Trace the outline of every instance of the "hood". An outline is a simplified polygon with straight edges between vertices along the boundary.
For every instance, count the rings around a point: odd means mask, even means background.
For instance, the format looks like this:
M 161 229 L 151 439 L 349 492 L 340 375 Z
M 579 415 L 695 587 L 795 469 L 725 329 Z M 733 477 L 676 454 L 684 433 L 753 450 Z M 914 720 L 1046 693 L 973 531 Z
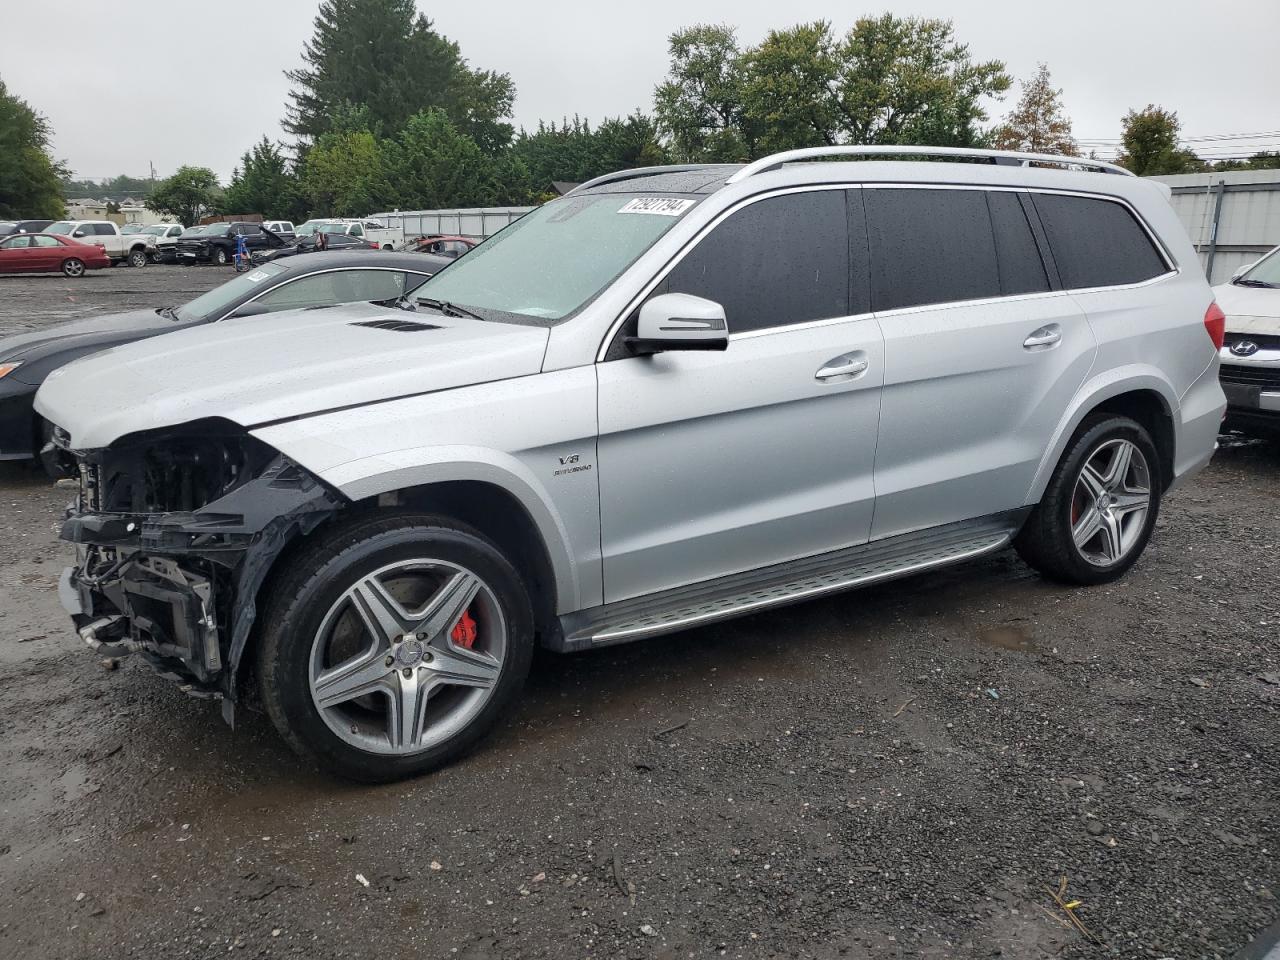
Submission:
M 1231 332 L 1280 334 L 1280 288 L 1267 288 L 1243 286 L 1227 283 L 1212 288 L 1216 301 L 1226 316 L 1226 330 Z
M 64 366 L 50 374 L 36 397 L 36 409 L 51 422 L 69 431 L 72 449 L 98 449 L 127 434 L 209 418 L 225 418 L 246 428 L 334 409 L 537 373 L 541 367 L 549 332 L 547 328 L 442 316 L 426 309 L 413 312 L 370 304 L 349 304 L 227 320 L 112 349 Z M 406 323 L 422 324 L 430 329 L 396 330 Z
M 37 328 L 0 339 L 0 362 L 20 360 L 24 363 L 11 376 L 19 381 L 38 385 L 53 365 L 59 365 L 89 353 L 134 340 L 180 329 L 186 324 L 162 316 L 152 308 L 121 313 L 90 317 Z

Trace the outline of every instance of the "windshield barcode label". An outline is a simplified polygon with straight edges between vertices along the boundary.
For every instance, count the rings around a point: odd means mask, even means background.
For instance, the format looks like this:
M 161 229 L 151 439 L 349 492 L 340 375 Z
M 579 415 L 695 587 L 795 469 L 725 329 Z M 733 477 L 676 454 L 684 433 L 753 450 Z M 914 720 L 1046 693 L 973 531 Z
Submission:
M 679 216 L 695 204 L 694 200 L 657 197 L 639 197 L 628 201 L 618 212 L 622 214 L 649 214 L 675 217 Z

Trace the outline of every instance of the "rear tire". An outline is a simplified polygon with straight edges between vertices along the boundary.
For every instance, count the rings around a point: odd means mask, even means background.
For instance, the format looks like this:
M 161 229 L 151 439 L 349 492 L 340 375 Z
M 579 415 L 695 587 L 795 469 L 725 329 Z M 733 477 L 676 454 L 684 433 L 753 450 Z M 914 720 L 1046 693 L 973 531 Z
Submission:
M 82 260 L 73 257 L 64 261 L 61 269 L 64 275 L 70 278 L 78 278 L 83 276 L 86 271 L 86 266 Z
M 1103 412 L 1090 416 L 1080 425 L 1059 462 L 1040 501 L 1014 542 L 1021 558 L 1047 578 L 1070 584 L 1091 585 L 1115 581 L 1137 561 L 1147 544 L 1158 515 L 1163 486 L 1158 453 L 1148 431 L 1133 419 Z
M 528 593 L 520 577 L 495 546 L 476 531 L 448 518 L 418 514 L 370 516 L 338 527 L 302 550 L 273 586 L 259 622 L 263 627 L 256 660 L 261 698 L 277 730 L 294 749 L 334 774 L 362 782 L 386 782 L 418 775 L 456 759 L 471 749 L 517 698 L 528 672 L 534 645 L 533 617 Z M 453 638 L 469 619 L 472 634 L 464 650 Z M 417 716 L 410 730 L 401 717 Z M 446 613 L 429 614 L 438 601 Z M 390 594 L 393 606 L 376 606 Z

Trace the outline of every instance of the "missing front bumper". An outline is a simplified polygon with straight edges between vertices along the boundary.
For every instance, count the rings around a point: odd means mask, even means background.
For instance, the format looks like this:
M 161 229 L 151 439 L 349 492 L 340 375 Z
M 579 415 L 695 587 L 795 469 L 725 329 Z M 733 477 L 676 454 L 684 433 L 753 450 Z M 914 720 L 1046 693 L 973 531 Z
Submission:
M 147 515 L 85 512 L 74 506 L 64 523 L 61 537 L 78 545 L 77 565 L 64 572 L 58 594 L 79 631 L 94 628 L 86 639 L 136 650 L 163 674 L 182 682 L 189 692 L 236 699 L 236 673 L 256 616 L 257 593 L 275 561 L 291 540 L 309 533 L 346 503 L 339 496 L 282 456 L 258 477 L 198 511 Z

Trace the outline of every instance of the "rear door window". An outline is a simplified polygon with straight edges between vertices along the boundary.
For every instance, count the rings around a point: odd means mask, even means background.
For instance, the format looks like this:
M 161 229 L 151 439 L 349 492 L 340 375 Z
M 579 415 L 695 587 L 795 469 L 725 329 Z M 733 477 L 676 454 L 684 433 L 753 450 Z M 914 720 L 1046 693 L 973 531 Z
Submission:
M 878 311 L 1001 296 L 1002 288 L 991 216 L 984 191 L 972 190 L 876 188 L 864 190 L 871 261 L 872 308 Z
M 845 191 L 833 189 L 786 194 L 757 201 L 729 216 L 712 230 L 671 272 L 656 292 L 682 292 L 709 299 L 724 306 L 730 334 L 850 315 L 849 236 Z
M 106 236 L 114 236 L 117 232 L 113 224 L 107 223 L 98 223 L 94 225 L 96 234 Z
M 1162 275 L 1169 269 L 1150 237 L 1126 206 L 1110 200 L 1057 194 L 1035 193 L 1033 199 L 1065 288 L 1080 289 L 1137 283 Z

